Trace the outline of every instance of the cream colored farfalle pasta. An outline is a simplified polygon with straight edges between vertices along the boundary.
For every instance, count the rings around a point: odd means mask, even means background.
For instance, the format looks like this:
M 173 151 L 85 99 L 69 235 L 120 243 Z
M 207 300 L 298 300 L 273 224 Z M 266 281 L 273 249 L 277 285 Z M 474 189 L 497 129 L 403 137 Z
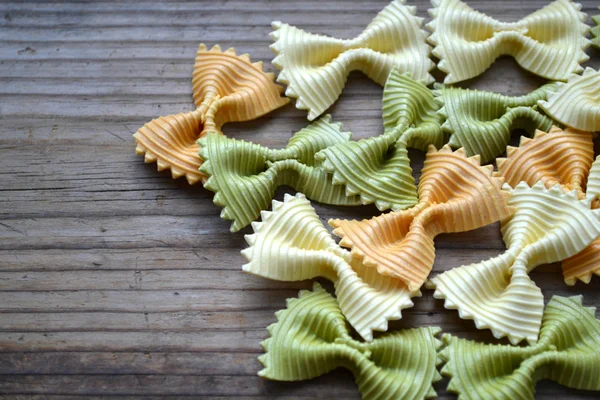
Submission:
M 283 202 L 273 200 L 273 212 L 261 211 L 262 222 L 252 222 L 254 234 L 245 236 L 250 246 L 241 252 L 249 262 L 242 267 L 245 272 L 270 279 L 285 281 L 296 281 L 320 277 L 331 280 L 334 284 L 340 308 L 349 322 L 366 341 L 373 341 L 373 330 L 386 331 L 388 327 L 388 321 L 401 319 L 401 310 L 414 306 L 411 297 L 420 296 L 420 291 L 409 292 L 402 280 L 380 275 L 375 268 L 365 267 L 359 260 L 352 257 L 350 252 L 338 246 L 315 212 L 313 207 L 303 194 L 299 193 L 295 196 L 286 194 Z
M 426 43 L 426 32 L 422 30 L 423 18 L 415 17 L 416 7 L 404 5 L 405 0 L 394 0 L 380 12 L 361 34 L 353 39 L 339 39 L 311 33 L 281 22 L 273 22 L 274 31 L 270 36 L 276 41 L 270 47 L 277 55 L 273 61 L 274 65 L 281 70 L 277 80 L 288 85 L 286 95 L 297 99 L 296 108 L 308 110 L 308 120 L 314 120 L 335 102 L 344 88 L 348 74 L 353 70 L 360 70 L 380 85 L 384 85 L 390 71 L 396 66 L 400 72 L 410 73 L 413 78 L 428 84 L 435 80 L 428 72 L 435 66 L 429 57 L 430 47 Z
M 590 58 L 584 52 L 590 42 L 586 37 L 589 27 L 585 24 L 586 14 L 581 12 L 581 5 L 567 0 L 557 0 L 517 22 L 508 23 L 498 21 L 473 9 L 461 0 L 431 0 L 434 8 L 429 11 L 433 19 L 427 26 L 433 33 L 427 40 L 435 46 L 432 52 L 439 59 L 438 68 L 448 74 L 443 82 L 448 84 L 462 81 L 481 75 L 500 55 L 511 55 L 525 69 L 546 79 L 564 81 L 573 73 L 578 73 L 584 69 L 579 65 Z
M 591 132 L 600 131 L 600 72 L 588 67 L 585 70 L 582 75 L 573 75 L 569 78 L 567 83 L 558 83 L 556 92 L 550 94 L 547 101 L 539 100 L 538 104 L 547 114 L 555 120 L 569 127 L 584 131 Z
M 433 297 L 445 299 L 445 308 L 457 309 L 462 319 L 473 319 L 478 329 L 491 329 L 495 337 L 507 337 L 514 345 L 525 339 L 530 343 L 537 342 L 544 306 L 544 300 L 540 289 L 529 277 L 529 272 L 539 265 L 560 261 L 579 253 L 600 235 L 600 210 L 590 210 L 594 195 L 579 200 L 577 189 L 565 194 L 558 183 L 548 190 L 541 180 L 531 188 L 523 181 L 513 189 L 505 185 L 512 195 L 508 204 L 516 208 L 515 214 L 502 224 L 502 234 L 508 250 L 501 255 L 482 262 L 452 269 L 432 279 L 431 284 L 437 289 Z
M 539 134 L 533 139 L 522 138 L 521 145 L 517 148 L 508 146 L 507 151 L 507 158 L 496 158 L 498 169 L 497 174 L 505 178 L 506 183 L 514 187 L 521 182 L 525 182 L 532 186 L 539 181 L 543 182 L 548 189 L 559 183 L 561 189 L 565 192 L 576 190 L 580 199 L 593 195 L 592 209 L 600 209 L 600 157 L 594 162 L 594 150 L 593 137 L 591 133 L 568 129 L 562 130 L 555 127 L 547 134 Z M 589 284 L 593 274 L 600 275 L 600 239 L 596 239 L 585 249 L 576 255 L 561 262 L 564 279 L 567 285 L 574 285 L 577 279 Z

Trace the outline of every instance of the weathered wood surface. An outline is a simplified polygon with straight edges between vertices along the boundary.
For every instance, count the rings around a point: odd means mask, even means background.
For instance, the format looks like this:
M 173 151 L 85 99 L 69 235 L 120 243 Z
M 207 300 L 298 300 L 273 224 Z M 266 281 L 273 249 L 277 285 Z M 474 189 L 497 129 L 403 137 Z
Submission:
M 0 305 L 0 393 L 15 398 L 61 399 L 80 395 L 153 397 L 200 395 L 218 398 L 241 397 L 331 397 L 358 398 L 351 374 L 341 370 L 305 383 L 275 383 L 257 378 L 259 342 L 266 337 L 265 327 L 274 321 L 273 312 L 285 306 L 285 300 L 311 284 L 274 282 L 244 275 L 239 268 L 245 262 L 238 251 L 245 247 L 243 232 L 231 234 L 211 200 L 213 193 L 158 172 L 135 154 L 132 133 L 150 118 L 192 109 L 190 76 L 198 42 L 235 47 L 272 70 L 269 33 L 271 20 L 287 21 L 311 31 L 342 37 L 356 36 L 388 1 L 253 1 L 0 2 Z M 354 72 L 340 100 L 330 112 L 359 138 L 378 134 L 382 129 L 380 109 L 381 88 Z M 504 249 L 496 224 L 472 233 L 438 237 L 435 273 L 492 256 Z M 271 146 L 284 146 L 292 133 L 306 125 L 305 114 L 290 105 L 257 121 L 225 126 L 225 133 Z M 471 321 L 462 321 L 426 291 L 413 309 L 404 311 L 405 319 L 392 323 L 393 328 L 437 325 L 458 335 L 496 342 L 487 331 L 477 331 Z M 486 74 L 463 85 L 513 94 L 525 93 L 544 82 L 519 69 L 513 59 L 502 58 Z M 532 274 L 546 296 L 584 294 L 587 305 L 599 305 L 600 278 L 571 288 L 563 284 L 558 265 L 541 267 Z M 511 22 L 543 6 L 545 1 L 472 1 L 479 10 Z M 568 390 L 545 380 L 537 385 L 538 398 L 593 398 L 597 393 Z M 333 216 L 362 217 L 378 214 L 373 207 L 343 208 L 316 206 L 324 221 Z M 590 66 L 600 67 L 600 52 L 590 49 Z M 423 155 L 413 151 L 413 162 L 417 175 L 422 165 Z M 426 17 L 427 1 L 410 1 Z M 596 2 L 584 0 L 584 12 L 595 13 Z M 444 381 L 436 385 L 441 398 L 449 398 Z

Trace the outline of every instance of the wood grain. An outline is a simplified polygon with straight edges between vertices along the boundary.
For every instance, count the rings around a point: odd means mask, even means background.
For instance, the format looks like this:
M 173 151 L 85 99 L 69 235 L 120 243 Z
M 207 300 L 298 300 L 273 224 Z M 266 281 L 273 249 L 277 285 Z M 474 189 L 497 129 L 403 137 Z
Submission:
M 0 394 L 13 399 L 67 399 L 86 395 L 99 398 L 128 396 L 145 398 L 203 396 L 214 398 L 359 398 L 350 372 L 340 370 L 308 382 L 290 383 L 268 382 L 257 377 L 260 343 L 266 336 L 265 327 L 275 320 L 273 313 L 300 289 L 310 287 L 310 282 L 273 282 L 242 274 L 245 230 L 232 235 L 212 201 L 212 193 L 159 172 L 135 154 L 132 133 L 151 118 L 193 109 L 190 76 L 198 43 L 220 44 L 264 61 L 266 70 L 276 72 L 270 61 L 270 21 L 281 20 L 313 32 L 348 38 L 357 35 L 388 1 L 265 1 L 51 1 L 0 1 L 0 289 Z M 329 111 L 357 139 L 381 133 L 381 88 L 359 73 L 352 73 L 341 98 Z M 473 232 L 436 237 L 437 255 L 434 274 L 496 255 L 504 249 L 496 223 Z M 289 105 L 254 122 L 225 125 L 225 134 L 274 147 L 284 146 L 294 132 L 306 126 L 305 113 Z M 403 320 L 391 323 L 392 329 L 436 325 L 459 336 L 496 342 L 488 331 L 477 331 L 471 321 L 462 321 L 426 290 L 413 308 L 405 311 Z M 462 85 L 516 95 L 526 93 L 544 82 L 519 68 L 511 58 L 500 58 L 487 73 Z M 558 265 L 541 266 L 532 275 L 547 297 L 583 293 L 587 305 L 600 304 L 600 278 L 587 285 L 564 286 Z M 471 1 L 477 9 L 506 21 L 514 21 L 546 4 L 536 1 Z M 567 389 L 543 380 L 537 385 L 538 399 L 594 398 L 598 394 Z M 379 214 L 374 207 L 342 208 L 316 205 L 323 222 L 332 217 L 361 218 Z M 423 153 L 410 152 L 417 178 L 423 163 Z M 590 48 L 588 65 L 599 68 L 599 52 Z M 426 18 L 427 1 L 408 1 Z M 441 398 L 452 398 L 443 381 L 435 385 Z M 595 14 L 595 2 L 584 0 L 583 11 Z M 286 189 L 277 192 L 280 200 Z

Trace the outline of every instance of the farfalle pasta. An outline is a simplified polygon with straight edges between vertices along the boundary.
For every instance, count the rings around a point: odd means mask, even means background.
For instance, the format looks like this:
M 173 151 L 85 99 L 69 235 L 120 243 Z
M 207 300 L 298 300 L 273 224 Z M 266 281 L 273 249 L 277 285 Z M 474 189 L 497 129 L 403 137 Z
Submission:
M 267 327 L 270 337 L 261 343 L 266 353 L 258 357 L 264 368 L 257 375 L 270 379 L 282 381 L 297 381 L 310 379 L 327 373 L 340 367 L 350 370 L 354 376 L 359 391 L 364 399 L 420 399 L 437 397 L 431 384 L 442 379 L 435 366 L 440 362 L 436 351 L 441 347 L 441 342 L 435 338 L 441 329 L 431 327 L 404 330 L 386 334 L 370 343 L 362 343 L 352 337 L 345 320 L 335 299 L 316 282 L 312 291 L 301 291 L 298 298 L 287 299 L 287 308 L 276 313 L 277 322 Z
M 594 159 L 593 139 L 591 134 L 587 132 L 580 132 L 569 129 L 564 130 L 554 127 L 549 132 L 537 131 L 533 139 L 521 136 L 519 147 L 508 146 L 506 151 L 507 157 L 497 158 L 496 162 L 498 167 L 497 175 L 503 177 L 510 186 L 515 187 L 521 182 L 525 182 L 531 186 L 542 180 L 547 189 L 559 184 L 564 192 L 577 191 L 577 197 L 581 199 L 585 198 L 586 181 Z
M 199 171 L 207 176 L 204 187 L 216 193 L 213 202 L 222 207 L 221 218 L 232 220 L 231 231 L 238 231 L 257 219 L 261 210 L 267 209 L 278 187 L 282 185 L 290 186 L 309 195 L 311 199 L 324 203 L 339 205 L 360 205 L 359 196 L 346 196 L 343 186 L 332 186 L 328 174 L 316 166 L 315 154 L 320 150 L 339 143 L 349 142 L 351 133 L 341 131 L 341 123 L 331 123 L 331 116 L 327 115 L 296 133 L 284 149 L 271 149 L 249 142 L 228 138 L 215 133 L 210 133 L 198 141 L 200 148 L 200 158 L 205 160 Z
M 539 106 L 544 110 L 546 114 L 562 124 L 569 127 L 580 130 L 590 132 L 600 131 L 600 72 L 588 67 L 585 70 L 582 75 L 574 75 L 570 76 L 567 83 L 559 83 L 555 92 L 549 95 L 547 101 L 538 101 Z
M 388 321 L 401 319 L 401 310 L 414 306 L 411 297 L 420 296 L 420 292 L 409 292 L 403 281 L 378 274 L 375 269 L 365 267 L 346 250 L 337 245 L 304 195 L 300 194 L 293 196 L 286 194 L 283 202 L 273 201 L 273 212 L 261 212 L 262 222 L 253 222 L 254 234 L 245 236 L 250 247 L 241 251 L 248 261 L 242 268 L 245 272 L 270 279 L 285 281 L 295 281 L 321 277 L 331 280 L 334 284 L 340 308 L 348 321 L 366 341 L 373 341 L 373 331 L 387 331 Z
M 273 22 L 274 31 L 270 34 L 274 41 L 270 48 L 277 54 L 272 63 L 281 70 L 277 80 L 287 85 L 286 95 L 297 99 L 296 108 L 308 110 L 308 120 L 314 120 L 335 102 L 344 88 L 348 74 L 353 70 L 360 70 L 377 83 L 383 86 L 392 68 L 397 67 L 403 72 L 410 73 L 413 78 L 429 84 L 435 79 L 428 72 L 435 65 L 429 58 L 430 47 L 426 43 L 426 32 L 422 30 L 423 18 L 415 17 L 416 7 L 404 5 L 405 0 L 394 0 L 380 12 L 361 34 L 353 39 L 338 39 L 316 34 L 309 33 L 301 29 L 279 22 Z
M 412 206 L 417 203 L 417 192 L 406 148 L 415 148 L 426 151 L 430 143 L 439 148 L 445 143 L 446 138 L 442 130 L 440 117 L 437 113 L 438 106 L 431 91 L 424 85 L 414 80 L 407 74 L 403 74 L 397 69 L 393 69 L 385 85 L 382 103 L 383 113 L 383 120 L 385 131 L 382 135 L 357 141 L 341 143 L 323 150 L 316 154 L 315 158 L 322 162 L 321 168 L 332 174 L 332 180 L 335 185 L 344 185 L 347 195 L 359 195 L 363 204 L 373 203 L 382 211 L 390 208 L 395 211 Z
M 334 233 L 341 237 L 340 245 L 351 248 L 352 254 L 363 262 L 365 266 L 376 268 L 380 274 L 396 278 L 405 282 L 409 290 L 414 291 L 419 289 L 429 274 L 435 258 L 434 237 L 441 233 L 461 232 L 478 228 L 507 217 L 514 211 L 507 204 L 508 192 L 501 190 L 502 180 L 492 176 L 492 166 L 481 167 L 478 156 L 467 158 L 462 150 L 452 151 L 448 145 L 437 151 L 432 145 L 426 159 L 418 188 L 419 202 L 412 209 L 385 214 L 368 220 L 329 220 L 330 225 L 334 228 Z
M 396 211 L 412 206 L 417 203 L 417 193 L 406 148 L 414 148 L 425 151 L 430 144 L 439 148 L 450 138 L 449 144 L 455 148 L 463 147 L 468 156 L 480 155 L 483 163 L 491 161 L 505 150 L 513 129 L 525 129 L 532 134 L 537 129 L 549 129 L 553 122 L 550 118 L 538 112 L 534 107 L 537 101 L 545 98 L 555 88 L 554 84 L 545 85 L 527 95 L 514 97 L 489 92 L 439 86 L 433 91 L 395 68 L 390 74 L 384 88 L 383 101 L 383 119 L 385 131 L 382 135 L 353 142 L 347 142 L 332 146 L 316 154 L 315 158 L 323 163 L 321 167 L 332 174 L 333 184 L 345 185 L 347 195 L 359 195 L 363 204 L 373 203 L 382 211 L 389 209 Z
M 504 254 L 479 263 L 452 269 L 432 279 L 430 285 L 436 288 L 434 297 L 445 299 L 445 308 L 457 309 L 462 319 L 473 319 L 478 329 L 491 329 L 496 338 L 507 336 L 513 345 L 525 339 L 533 344 L 538 338 L 543 308 L 543 297 L 541 291 L 529 277 L 529 273 L 538 265 L 565 260 L 583 250 L 600 235 L 600 211 L 590 209 L 595 195 L 586 196 L 582 191 L 593 157 L 591 134 L 554 129 L 549 133 L 538 132 L 534 139 L 523 138 L 520 148 L 508 147 L 506 159 L 498 159 L 499 175 L 505 178 L 512 195 L 508 204 L 516 209 L 515 214 L 503 222 L 501 231 L 508 250 Z
M 564 193 L 557 184 L 548 190 L 540 180 L 533 188 L 522 182 L 511 191 L 510 205 L 516 208 L 515 214 L 502 225 L 502 234 L 508 250 L 501 255 L 479 263 L 452 269 L 431 279 L 436 289 L 433 297 L 445 299 L 445 308 L 457 309 L 462 319 L 473 319 L 478 329 L 490 329 L 496 338 L 507 337 L 514 345 L 525 339 L 531 344 L 537 341 L 542 317 L 543 305 L 543 296 L 538 286 L 530 279 L 529 272 L 539 265 L 561 261 L 578 253 L 600 235 L 600 214 L 590 209 L 591 198 L 579 200 L 576 191 Z
M 442 338 L 445 346 L 439 353 L 442 360 L 446 362 L 441 372 L 450 378 L 448 390 L 459 395 L 459 399 L 533 400 L 535 396 L 535 387 L 537 380 L 548 379 L 567 387 L 584 390 L 600 390 L 600 382 L 598 368 L 600 364 L 600 322 L 595 317 L 595 308 L 582 306 L 582 297 L 566 297 L 554 296 L 549 302 L 544 312 L 539 341 L 534 345 L 526 347 L 480 343 L 444 334 Z
M 540 131 L 534 139 L 522 138 L 520 148 L 511 147 L 507 148 L 508 158 L 497 158 L 498 174 L 504 177 L 509 185 L 515 186 L 522 181 L 532 185 L 541 180 L 548 189 L 558 183 L 563 192 L 576 191 L 578 198 L 583 199 L 588 195 L 593 199 L 592 204 L 593 209 L 600 207 L 600 158 L 593 162 L 594 151 L 592 137 L 590 133 L 553 128 L 548 135 Z M 578 279 L 588 284 L 593 274 L 600 274 L 600 239 L 596 239 L 591 245 L 576 255 L 561 262 L 565 282 L 569 285 L 573 285 Z
M 209 132 L 221 133 L 221 126 L 227 122 L 252 120 L 286 104 L 290 100 L 280 96 L 283 88 L 275 84 L 273 74 L 263 72 L 262 62 L 252 63 L 248 55 L 237 55 L 233 47 L 223 53 L 218 45 L 209 50 L 202 43 L 198 49 L 192 77 L 193 94 L 196 110 L 157 118 L 147 123 L 133 135 L 137 143 L 136 152 L 144 156 L 147 163 L 156 162 L 159 171 L 170 169 L 174 178 L 185 176 L 190 185 L 205 180 L 206 176 L 198 170 L 203 161 L 198 156 L 199 147 L 196 143 L 197 139 Z
M 439 58 L 438 68 L 447 74 L 444 81 L 448 84 L 462 81 L 481 75 L 500 55 L 511 55 L 522 68 L 547 79 L 564 81 L 573 73 L 577 73 L 583 70 L 580 64 L 590 59 L 584 52 L 590 42 L 586 37 L 589 27 L 585 24 L 586 14 L 580 11 L 582 5 L 566 0 L 557 0 L 517 22 L 501 22 L 474 10 L 461 0 L 431 0 L 434 8 L 429 10 L 432 20 L 427 26 L 432 33 L 427 40 L 434 46 L 432 53 Z
M 449 144 L 454 148 L 464 148 L 468 156 L 480 155 L 482 163 L 488 163 L 504 152 L 510 140 L 512 130 L 521 129 L 531 134 L 537 129 L 546 131 L 551 128 L 553 120 L 538 112 L 534 107 L 539 100 L 545 100 L 555 88 L 556 84 L 547 84 L 523 96 L 508 96 L 492 92 L 438 86 L 434 93 L 441 106 L 438 112 L 442 115 L 444 121 L 442 128 L 446 134 L 450 135 Z

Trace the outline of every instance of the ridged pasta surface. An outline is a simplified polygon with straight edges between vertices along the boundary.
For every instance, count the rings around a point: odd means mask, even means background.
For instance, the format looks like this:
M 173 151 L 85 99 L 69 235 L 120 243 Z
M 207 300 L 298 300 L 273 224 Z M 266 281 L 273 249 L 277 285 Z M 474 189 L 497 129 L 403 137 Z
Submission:
M 321 277 L 331 280 L 334 284 L 340 309 L 348 321 L 365 340 L 369 341 L 373 340 L 373 331 L 387 331 L 388 321 L 400 319 L 402 315 L 400 310 L 414 306 L 411 297 L 420 296 L 420 292 L 409 292 L 405 284 L 400 280 L 381 275 L 374 269 L 365 267 L 348 252 L 337 245 L 304 195 L 300 194 L 293 196 L 285 194 L 284 202 L 273 201 L 273 212 L 261 212 L 262 222 L 253 223 L 254 234 L 245 236 L 250 247 L 241 252 L 249 262 L 242 267 L 245 272 L 270 279 L 285 281 L 295 281 Z
M 427 87 L 411 78 L 408 74 L 403 74 L 395 68 L 390 74 L 384 89 L 383 100 L 383 119 L 385 131 L 382 135 L 353 142 L 341 143 L 323 150 L 314 157 L 322 162 L 322 168 L 332 175 L 333 184 L 344 186 L 348 195 L 359 195 L 363 204 L 373 203 L 382 211 L 390 208 L 395 211 L 414 206 L 417 201 L 417 191 L 406 148 L 415 148 L 425 151 L 430 144 L 440 148 L 445 142 L 445 136 L 440 127 L 441 121 L 437 112 L 438 106 L 431 91 Z
M 156 162 L 159 171 L 170 169 L 174 179 L 184 175 L 190 184 L 206 181 L 207 176 L 198 170 L 203 161 L 198 155 L 199 147 L 196 140 L 210 132 L 221 134 L 221 126 L 227 122 L 252 120 L 286 104 L 290 100 L 281 96 L 282 87 L 275 84 L 273 75 L 263 72 L 262 62 L 252 63 L 248 55 L 237 55 L 233 48 L 224 51 L 217 45 L 209 50 L 201 43 L 197 53 L 192 77 L 193 95 L 196 107 L 194 111 L 159 117 L 145 124 L 133 135 L 137 143 L 136 152 L 144 157 L 147 163 Z
M 363 343 L 352 338 L 343 315 L 335 299 L 315 282 L 313 291 L 301 291 L 298 298 L 287 299 L 287 308 L 276 313 L 277 322 L 267 328 L 271 336 L 262 343 L 265 353 L 258 358 L 264 366 L 258 375 L 266 378 L 283 381 L 296 381 L 310 379 L 324 374 L 339 367 L 346 368 L 353 373 L 359 391 L 363 398 L 383 400 L 402 399 L 413 399 L 418 400 L 437 397 L 431 384 L 441 379 L 436 367 L 439 362 L 437 351 L 442 343 L 434 337 L 440 332 L 439 328 L 426 328 L 408 329 L 383 335 L 370 343 Z
M 544 110 L 547 115 L 564 125 L 578 130 L 590 132 L 600 131 L 600 72 L 588 67 L 585 70 L 582 75 L 571 75 L 566 83 L 559 83 L 555 92 L 550 94 L 547 101 L 538 101 L 539 106 Z
M 415 6 L 405 6 L 405 0 L 394 0 L 379 13 L 360 35 L 353 39 L 339 39 L 310 33 L 296 27 L 280 22 L 273 22 L 274 31 L 270 34 L 274 41 L 271 48 L 276 55 L 272 63 L 281 70 L 277 80 L 287 85 L 286 95 L 297 99 L 295 107 L 308 111 L 308 120 L 314 120 L 338 99 L 346 83 L 347 75 L 353 70 L 360 70 L 380 85 L 384 85 L 392 69 L 397 68 L 402 72 L 407 72 L 415 79 L 428 84 L 434 80 L 429 71 L 434 65 L 429 57 L 430 47 L 426 43 L 426 32 L 422 30 L 423 18 L 415 16 L 416 10 Z
M 538 100 L 547 98 L 548 94 L 555 88 L 555 84 L 547 84 L 524 96 L 508 96 L 492 92 L 465 89 L 439 86 L 435 91 L 436 99 L 441 105 L 439 111 L 444 121 L 442 128 L 446 134 L 450 135 L 449 144 L 454 148 L 464 148 L 468 156 L 480 155 L 482 163 L 492 162 L 496 157 L 504 152 L 514 130 L 521 129 L 531 134 L 537 129 L 546 131 L 551 128 L 553 121 L 546 116 L 538 112 L 534 107 Z
M 314 155 L 321 150 L 339 143 L 349 142 L 351 133 L 341 131 L 341 124 L 331 122 L 330 116 L 326 115 L 295 134 L 284 149 L 271 149 L 249 142 L 229 138 L 212 132 L 198 141 L 200 148 L 200 157 L 205 161 L 199 170 L 208 177 L 204 184 L 205 188 L 215 192 L 213 202 L 222 207 L 221 218 L 232 220 L 231 231 L 237 231 L 248 225 L 260 216 L 260 211 L 268 208 L 277 188 L 286 185 L 307 194 L 313 200 L 328 204 L 341 205 L 360 205 L 359 196 L 347 196 L 342 186 L 332 185 L 330 176 L 317 165 Z
M 507 248 L 505 253 L 483 262 L 455 268 L 433 278 L 430 282 L 436 289 L 433 297 L 445 299 L 445 308 L 457 309 L 461 318 L 473 319 L 478 329 L 490 329 L 496 338 L 507 337 L 514 345 L 524 340 L 534 344 L 538 339 L 544 303 L 541 291 L 528 275 L 536 266 L 564 260 L 578 253 L 600 236 L 600 210 L 590 210 L 592 197 L 579 200 L 577 191 L 564 192 L 558 183 L 547 190 L 541 180 L 532 187 L 522 181 L 512 190 L 509 205 L 515 208 L 516 212 L 502 223 L 502 232 Z
M 448 390 L 459 395 L 459 399 L 480 400 L 533 400 L 535 396 L 535 387 L 537 380 L 548 379 L 567 387 L 586 390 L 600 390 L 600 322 L 595 317 L 595 308 L 582 306 L 582 297 L 566 297 L 554 296 L 548 304 L 544 312 L 538 344 L 526 347 L 486 344 L 463 339 L 447 334 L 443 335 L 444 348 L 439 353 L 445 364 L 441 371 L 450 378 Z
M 426 279 L 433 265 L 435 256 L 434 237 L 441 233 L 461 232 L 478 228 L 507 217 L 513 212 L 507 204 L 508 193 L 501 189 L 502 179 L 492 177 L 492 167 L 480 167 L 478 156 L 467 158 L 463 150 L 453 152 L 448 145 L 438 151 L 432 146 L 427 155 L 418 189 L 420 203 L 408 210 L 388 213 L 368 220 L 329 220 L 335 234 L 341 237 L 340 245 L 351 248 L 353 255 L 361 260 L 367 266 L 376 268 L 381 274 L 403 280 L 411 291 L 419 289 Z
M 438 68 L 447 74 L 444 82 L 448 84 L 462 81 L 481 75 L 500 55 L 511 55 L 522 68 L 547 79 L 565 81 L 571 74 L 583 71 L 580 64 L 588 60 L 585 50 L 590 42 L 586 37 L 589 28 L 584 22 L 587 15 L 581 12 L 581 5 L 567 0 L 557 0 L 517 22 L 501 22 L 473 9 L 461 0 L 431 0 L 434 8 L 429 10 L 432 20 L 427 26 L 433 34 L 427 39 L 434 47 L 432 54 L 439 58 Z

